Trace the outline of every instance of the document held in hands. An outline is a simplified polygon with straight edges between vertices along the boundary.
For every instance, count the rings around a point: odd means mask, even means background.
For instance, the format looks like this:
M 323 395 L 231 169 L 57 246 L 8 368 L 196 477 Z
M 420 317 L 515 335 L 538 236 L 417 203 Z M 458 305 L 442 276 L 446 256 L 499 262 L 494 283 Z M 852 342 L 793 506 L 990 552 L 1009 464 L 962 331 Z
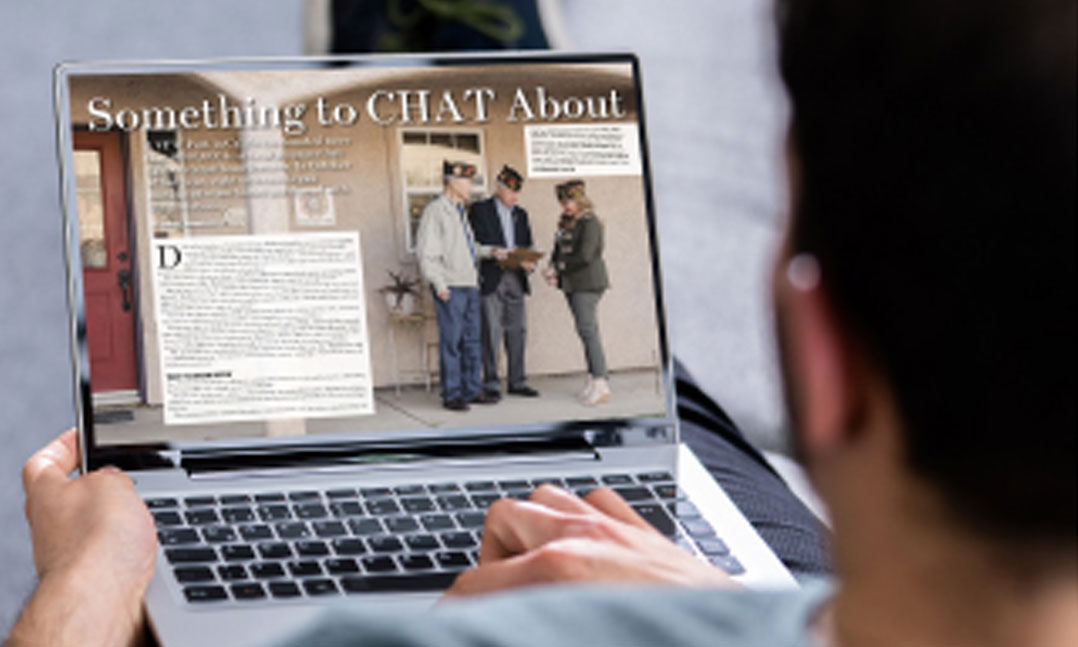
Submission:
M 538 250 L 523 248 L 514 248 L 508 252 L 508 257 L 504 260 L 499 260 L 498 263 L 501 268 L 507 270 L 513 270 L 521 268 L 522 263 L 529 262 L 534 263 L 540 260 L 545 254 Z

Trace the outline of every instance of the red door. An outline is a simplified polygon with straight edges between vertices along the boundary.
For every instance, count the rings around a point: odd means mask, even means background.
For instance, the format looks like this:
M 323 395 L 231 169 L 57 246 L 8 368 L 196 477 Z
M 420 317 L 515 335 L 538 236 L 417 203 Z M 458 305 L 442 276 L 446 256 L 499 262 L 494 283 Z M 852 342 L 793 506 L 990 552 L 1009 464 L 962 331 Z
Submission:
M 114 391 L 130 391 L 138 388 L 134 328 L 134 280 L 129 242 L 123 168 L 122 145 L 119 133 L 94 133 L 77 131 L 74 136 L 75 151 L 74 155 L 87 333 L 90 359 L 91 390 L 95 393 Z

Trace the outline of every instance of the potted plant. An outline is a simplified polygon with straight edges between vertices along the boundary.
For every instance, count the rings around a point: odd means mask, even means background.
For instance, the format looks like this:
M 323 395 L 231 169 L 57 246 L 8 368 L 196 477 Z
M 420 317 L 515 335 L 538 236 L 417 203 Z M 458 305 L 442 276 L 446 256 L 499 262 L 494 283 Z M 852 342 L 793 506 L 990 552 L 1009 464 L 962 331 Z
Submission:
M 387 271 L 393 283 L 382 286 L 378 291 L 383 294 L 391 313 L 401 315 L 409 315 L 414 314 L 418 295 L 419 280 L 408 278 L 403 272 L 399 273 Z

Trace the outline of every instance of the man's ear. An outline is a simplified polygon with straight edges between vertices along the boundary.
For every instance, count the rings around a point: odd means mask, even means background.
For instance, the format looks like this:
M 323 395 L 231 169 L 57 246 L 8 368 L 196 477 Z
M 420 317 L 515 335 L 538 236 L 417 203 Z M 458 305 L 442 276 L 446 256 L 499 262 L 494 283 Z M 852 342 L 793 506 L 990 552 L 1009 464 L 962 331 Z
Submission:
M 787 379 L 792 380 L 791 390 L 802 448 L 811 454 L 827 453 L 836 448 L 846 436 L 857 428 L 861 401 L 860 390 L 864 385 L 858 383 L 850 335 L 845 334 L 826 291 L 817 260 L 810 255 L 799 255 L 792 257 L 778 277 L 779 305 L 781 309 Z

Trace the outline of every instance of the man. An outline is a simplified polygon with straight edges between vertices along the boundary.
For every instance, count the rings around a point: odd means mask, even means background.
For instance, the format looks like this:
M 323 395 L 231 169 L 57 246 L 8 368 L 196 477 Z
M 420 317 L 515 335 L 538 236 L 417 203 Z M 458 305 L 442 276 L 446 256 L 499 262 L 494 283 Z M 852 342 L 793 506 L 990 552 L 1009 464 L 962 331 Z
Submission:
M 527 397 L 536 397 L 540 394 L 528 385 L 525 370 L 525 348 L 526 328 L 525 297 L 530 294 L 528 275 L 536 269 L 533 262 L 523 261 L 517 269 L 504 269 L 496 259 L 485 259 L 480 262 L 480 291 L 482 336 L 483 390 L 489 397 L 500 398 L 500 384 L 498 374 L 499 349 L 503 342 L 506 348 L 508 373 L 507 390 L 509 394 Z M 517 204 L 524 179 L 514 168 L 504 165 L 497 177 L 493 197 L 474 203 L 469 210 L 469 220 L 479 243 L 509 250 L 517 248 L 527 249 L 534 245 L 527 212 Z
M 492 507 L 484 530 L 481 566 L 459 577 L 451 594 L 476 593 L 558 580 L 657 583 L 697 587 L 630 590 L 555 588 L 442 606 L 418 623 L 358 614 L 329 616 L 294 643 L 346 644 L 347 637 L 384 645 L 526 644 L 932 646 L 1078 645 L 1078 568 L 1075 463 L 1075 4 L 1035 0 L 987 5 L 975 0 L 909 0 L 899 3 L 839 0 L 792 0 L 781 5 L 780 58 L 794 116 L 788 149 L 793 213 L 773 283 L 784 371 L 796 442 L 832 518 L 837 583 L 831 596 L 814 584 L 794 593 L 723 592 L 721 573 L 689 561 L 650 530 L 607 490 L 580 499 L 546 486 L 530 502 L 500 501 Z M 16 632 L 50 609 L 72 609 L 60 626 L 83 617 L 64 571 L 76 570 L 108 535 L 132 541 L 115 530 L 91 529 L 63 513 L 89 508 L 112 513 L 116 524 L 147 517 L 115 475 L 97 474 L 68 482 L 69 448 L 55 444 L 27 463 L 28 512 L 43 580 Z M 131 601 L 148 574 L 146 567 L 114 555 L 107 583 L 116 583 L 118 612 L 99 620 L 103 626 L 131 617 Z
M 439 333 L 439 363 L 443 406 L 452 411 L 468 411 L 469 403 L 492 404 L 498 400 L 482 392 L 480 381 L 480 320 L 477 265 L 480 259 L 506 257 L 506 250 L 477 242 L 465 214 L 465 202 L 471 194 L 477 167 L 463 162 L 443 161 L 444 190 L 442 194 L 427 204 L 422 214 L 417 233 L 416 252 L 422 277 L 430 284 L 433 293 Z

